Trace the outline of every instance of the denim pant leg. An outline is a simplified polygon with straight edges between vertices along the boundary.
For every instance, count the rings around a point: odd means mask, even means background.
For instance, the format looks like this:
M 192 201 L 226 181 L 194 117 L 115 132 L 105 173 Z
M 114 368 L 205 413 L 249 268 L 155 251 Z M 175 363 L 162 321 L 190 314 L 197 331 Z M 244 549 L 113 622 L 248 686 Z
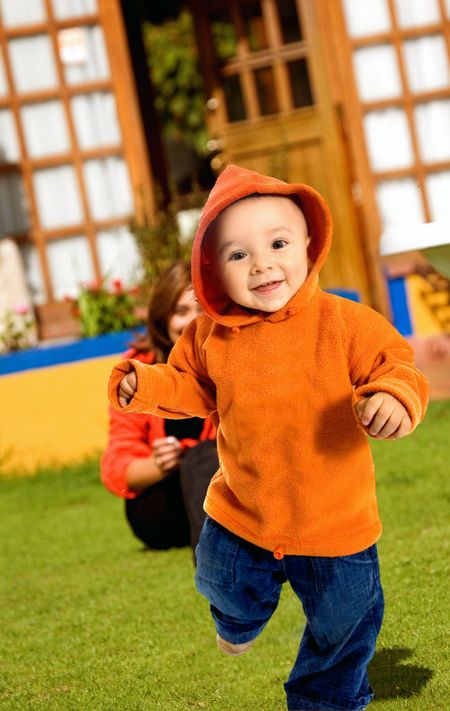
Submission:
M 196 550 L 197 566 L 195 579 L 198 591 L 209 600 L 211 613 L 218 633 L 222 638 L 234 644 L 240 644 L 251 640 L 258 636 L 270 619 L 277 606 L 284 577 L 279 575 L 279 566 L 271 553 L 247 542 L 227 530 L 207 516 L 204 524 Z
M 319 557 L 300 558 L 301 564 L 296 568 L 296 556 L 286 558 L 286 575 L 291 585 L 303 604 L 307 622 L 296 661 L 285 687 L 289 709 L 332 711 L 359 711 L 365 708 L 374 696 L 367 677 L 367 667 L 374 653 L 377 638 L 381 625 L 384 607 L 383 594 L 380 581 L 377 551 L 375 545 L 359 553 L 335 558 Z M 306 560 L 309 568 L 309 574 L 303 569 Z

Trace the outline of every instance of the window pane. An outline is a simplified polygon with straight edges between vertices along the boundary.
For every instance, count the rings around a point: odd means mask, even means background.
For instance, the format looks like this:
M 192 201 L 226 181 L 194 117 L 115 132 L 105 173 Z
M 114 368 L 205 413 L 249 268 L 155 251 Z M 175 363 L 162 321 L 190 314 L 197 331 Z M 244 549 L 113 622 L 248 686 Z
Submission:
M 400 26 L 405 28 L 435 23 L 440 21 L 440 17 L 438 4 L 438 0 L 395 0 L 398 20 Z
M 49 37 L 45 35 L 37 35 L 32 37 L 11 40 L 8 44 L 15 86 L 18 92 L 28 92 L 54 88 L 58 83 L 53 51 Z
M 397 227 L 407 224 L 419 224 L 424 222 L 424 217 L 421 199 L 420 192 L 415 180 L 411 178 L 395 180 L 385 181 L 379 184 L 377 190 L 378 203 L 384 227 Z
M 8 86 L 5 72 L 4 67 L 3 60 L 1 52 L 0 53 L 0 96 L 5 96 L 9 93 L 8 90 Z
M 88 14 L 92 14 L 97 13 L 97 0 L 52 0 L 53 9 L 56 17 L 59 19 L 63 19 Z
M 84 283 L 94 281 L 94 272 L 88 242 L 84 236 L 77 236 L 68 238 L 53 240 L 47 243 L 46 249 L 52 283 L 56 300 L 61 300 L 66 296 L 77 296 L 80 286 Z
M 7 27 L 12 27 L 31 24 L 47 20 L 44 4 L 44 0 L 0 0 L 0 12 L 2 23 Z
M 42 226 L 47 229 L 78 224 L 82 221 L 83 216 L 76 177 L 72 166 L 67 165 L 54 168 L 35 171 L 33 177 L 34 185 L 37 197 L 38 207 Z
M 404 44 L 404 51 L 410 88 L 414 92 L 426 91 L 448 87 L 450 82 L 449 75 L 449 67 L 447 54 L 444 39 L 441 35 L 436 35 L 405 41 Z
M 120 132 L 117 115 L 115 99 L 113 94 L 109 93 L 97 92 L 85 95 L 78 95 L 72 98 L 71 103 L 78 143 L 82 149 L 88 149 L 100 146 L 120 143 Z
M 224 11 L 219 14 L 214 14 L 210 19 L 210 24 L 213 43 L 215 54 L 218 60 L 223 62 L 235 56 L 237 51 L 237 35 L 235 27 L 228 12 Z
M 291 86 L 294 107 L 298 108 L 313 105 L 313 101 L 308 73 L 307 61 L 305 59 L 301 59 L 287 64 L 288 68 Z
M 269 46 L 268 45 L 260 2 L 253 2 L 246 4 L 241 4 L 241 7 L 244 20 L 249 47 L 250 51 L 257 51 L 265 49 Z
M 33 302 L 36 304 L 42 304 L 47 300 L 46 295 L 46 291 L 43 280 L 39 255 L 37 248 L 32 244 L 26 243 L 18 246 L 19 248 L 23 262 L 28 286 L 30 290 Z
M 0 110 L 0 164 L 5 163 L 14 163 L 19 161 L 20 157 L 20 153 L 13 113 L 8 109 Z
M 396 56 L 394 48 L 389 45 L 379 45 L 373 47 L 357 49 L 353 54 L 353 59 L 360 99 L 366 101 L 382 99 L 395 97 L 401 95 L 402 91 Z
M 428 175 L 426 182 L 431 210 L 433 220 L 441 220 L 450 223 L 450 171 L 447 171 Z
M 243 96 L 242 93 L 239 75 L 233 75 L 228 77 L 223 77 L 223 83 L 227 107 L 228 117 L 229 122 L 233 122 L 243 120 L 246 118 L 246 114 Z
M 58 34 L 58 40 L 61 59 L 64 64 L 65 79 L 70 85 L 109 78 L 109 66 L 103 32 L 99 26 L 86 28 L 74 28 L 67 30 L 61 30 Z
M 95 220 L 101 220 L 119 216 L 127 216 L 132 212 L 133 203 L 128 174 L 127 166 L 122 158 L 112 157 L 103 159 L 86 161 L 84 165 L 84 173 L 87 186 L 88 196 L 92 215 Z
M 415 115 L 419 139 L 421 155 L 422 159 L 426 162 L 440 161 L 450 159 L 450 100 L 444 100 L 442 101 L 435 101 L 424 104 L 419 104 L 415 109 Z
M 0 176 L 0 236 L 5 236 L 24 233 L 29 229 L 28 220 L 27 207 L 25 197 L 25 193 L 21 176 L 18 172 L 11 172 Z
M 125 287 L 133 286 L 139 283 L 143 277 L 143 271 L 139 252 L 137 248 L 135 240 L 125 226 L 111 230 L 100 232 L 97 237 L 97 245 L 102 275 L 107 276 L 108 280 L 117 279 L 121 279 Z
M 364 125 L 372 169 L 378 171 L 402 168 L 410 166 L 413 160 L 413 155 L 408 125 L 405 113 L 400 109 L 389 109 L 387 110 L 370 112 L 364 119 Z
M 43 103 L 27 105 L 21 109 L 21 113 L 28 153 L 33 158 L 52 155 L 66 152 L 70 150 L 70 143 L 63 106 L 60 101 L 48 101 Z
M 260 109 L 260 112 L 262 116 L 274 114 L 278 112 L 278 105 L 273 74 L 272 69 L 268 67 L 256 70 L 255 70 L 254 74 Z
M 277 4 L 283 40 L 284 44 L 287 44 L 300 41 L 302 40 L 302 34 L 299 17 L 297 11 L 296 0 L 278 0 Z
M 375 34 L 389 30 L 391 25 L 388 8 L 387 0 L 344 0 L 344 8 L 349 36 L 356 37 Z

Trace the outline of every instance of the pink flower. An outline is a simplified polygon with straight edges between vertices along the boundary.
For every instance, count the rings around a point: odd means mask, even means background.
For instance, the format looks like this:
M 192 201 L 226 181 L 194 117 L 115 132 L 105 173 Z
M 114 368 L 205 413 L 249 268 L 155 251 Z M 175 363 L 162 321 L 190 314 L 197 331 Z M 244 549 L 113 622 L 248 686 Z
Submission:
M 29 309 L 28 305 L 23 303 L 22 303 L 15 306 L 14 310 L 17 315 L 24 315 L 28 313 Z
M 112 285 L 115 293 L 121 293 L 123 290 L 123 285 L 121 279 L 117 278 L 112 281 Z

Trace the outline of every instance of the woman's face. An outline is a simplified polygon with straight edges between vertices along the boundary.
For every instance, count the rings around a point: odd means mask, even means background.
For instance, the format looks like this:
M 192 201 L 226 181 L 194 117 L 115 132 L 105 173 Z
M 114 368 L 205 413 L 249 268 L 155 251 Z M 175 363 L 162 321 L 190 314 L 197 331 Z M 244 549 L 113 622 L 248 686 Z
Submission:
M 201 313 L 201 308 L 195 298 L 193 289 L 190 287 L 183 292 L 178 300 L 172 313 L 168 320 L 167 325 L 168 336 L 173 344 L 177 341 L 188 324 L 197 316 Z

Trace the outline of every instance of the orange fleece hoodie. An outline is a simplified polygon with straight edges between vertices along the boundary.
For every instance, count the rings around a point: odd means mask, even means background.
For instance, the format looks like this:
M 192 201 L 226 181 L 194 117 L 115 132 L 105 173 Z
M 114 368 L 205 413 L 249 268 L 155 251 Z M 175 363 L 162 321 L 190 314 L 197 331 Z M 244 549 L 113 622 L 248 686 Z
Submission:
M 123 361 L 112 372 L 108 393 L 113 406 L 125 412 L 150 412 L 164 417 L 219 416 L 218 443 L 220 467 L 210 483 L 204 508 L 211 517 L 237 535 L 280 556 L 287 554 L 319 556 L 341 556 L 361 551 L 379 539 L 381 528 L 376 501 L 374 469 L 367 435 L 353 411 L 360 398 L 379 391 L 390 393 L 406 407 L 414 428 L 426 412 L 428 387 L 424 376 L 414 366 L 411 347 L 383 317 L 366 306 L 323 292 L 318 285 L 318 275 L 330 249 L 332 228 L 329 210 L 321 195 L 307 185 L 286 183 L 231 165 L 220 175 L 203 209 L 193 248 L 192 269 L 194 289 L 205 313 L 190 324 L 171 352 L 168 364 L 151 366 L 134 361 Z M 274 313 L 251 312 L 228 300 L 208 262 L 202 244 L 206 229 L 226 206 L 253 193 L 299 196 L 311 239 L 308 253 L 313 265 L 305 282 L 284 308 Z M 126 408 L 119 408 L 117 391 L 121 378 L 134 368 L 139 383 L 134 398 Z

